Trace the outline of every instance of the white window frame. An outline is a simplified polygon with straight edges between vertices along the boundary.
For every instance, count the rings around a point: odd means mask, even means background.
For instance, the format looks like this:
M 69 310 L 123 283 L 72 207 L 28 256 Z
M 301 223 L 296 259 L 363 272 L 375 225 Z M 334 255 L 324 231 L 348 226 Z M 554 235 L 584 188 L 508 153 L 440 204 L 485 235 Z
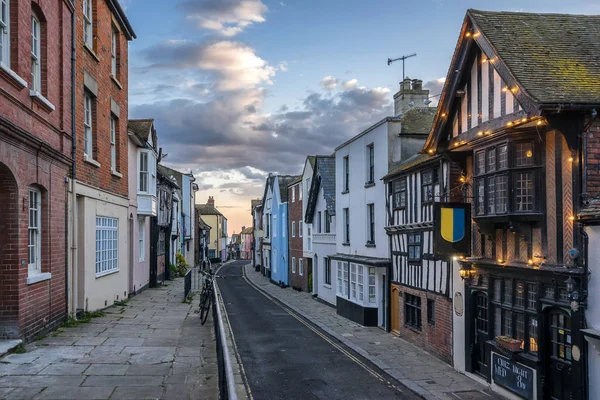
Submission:
M 111 41 L 111 73 L 114 78 L 118 77 L 117 76 L 117 46 L 118 32 L 113 28 L 112 32 Z
M 84 94 L 84 155 L 88 157 L 88 158 L 92 158 L 93 146 L 93 102 L 92 97 L 87 91 Z
M 0 0 L 0 64 L 6 66 L 4 67 L 10 68 L 10 0 Z
M 139 253 L 139 260 L 140 262 L 145 261 L 145 217 L 138 217 L 138 231 Z
M 292 221 L 292 225 L 291 227 L 292 233 L 291 231 L 292 237 L 296 237 L 295 231 L 296 227 L 295 221 Z
M 364 270 L 365 270 L 364 266 L 359 264 L 357 267 L 357 301 L 361 303 L 364 301 Z
M 88 47 L 93 48 L 93 8 L 92 0 L 83 0 L 83 14 L 84 36 L 84 42 Z
M 273 215 L 272 233 L 272 237 L 275 238 L 277 237 L 277 216 L 275 215 Z
M 28 210 L 28 276 L 41 274 L 41 233 L 42 229 L 41 222 L 41 191 L 34 187 L 29 187 Z
M 303 196 L 303 189 L 302 185 L 298 185 L 298 199 L 299 201 L 302 200 Z
M 342 275 L 343 287 L 342 289 L 343 297 L 347 299 L 349 295 L 348 291 L 349 287 L 348 282 L 349 284 L 349 263 L 347 262 L 343 262 L 342 268 L 342 272 L 343 276 Z
M 115 116 L 111 112 L 110 123 L 110 133 L 111 155 L 111 167 L 112 171 L 117 172 L 117 165 L 116 142 L 116 132 L 117 120 Z
M 371 304 L 375 304 L 377 300 L 376 299 L 376 281 L 375 268 L 373 267 L 368 267 L 367 272 L 368 270 L 368 286 L 369 294 L 368 292 L 369 299 L 369 303 Z
M 308 224 L 307 227 L 307 251 L 312 251 L 312 224 Z
M 295 201 L 295 197 L 296 189 L 297 185 L 292 187 L 292 191 L 291 202 L 294 203 Z
M 331 266 L 331 261 L 328 257 L 324 257 L 323 259 L 324 271 L 324 285 L 330 287 L 331 285 L 331 275 L 332 271 Z
M 303 237 L 303 224 L 301 220 L 299 222 L 299 237 Z
M 337 261 L 337 294 L 340 296 L 344 295 L 343 294 L 343 279 L 342 281 L 343 273 L 343 264 L 341 261 Z
M 350 267 L 350 300 L 355 301 L 356 303 L 357 299 L 357 265 L 351 262 Z
M 149 169 L 149 156 L 148 152 L 144 151 L 139 151 L 139 178 L 138 191 L 141 193 L 148 193 L 150 188 L 149 189 L 150 184 Z
M 286 233 L 287 229 L 286 224 L 286 213 L 283 213 L 282 219 L 281 224 L 282 222 L 282 237 L 285 238 L 286 238 Z
M 292 257 L 292 273 L 296 274 L 296 258 L 294 257 Z
M 118 264 L 118 219 L 110 217 L 96 216 L 96 277 L 99 277 L 119 271 Z
M 31 19 L 31 40 L 32 38 L 31 47 L 31 90 L 41 93 L 41 24 L 39 18 L 34 14 L 32 14 Z
M 304 275 L 304 271 L 303 258 L 299 258 L 298 261 L 298 267 L 299 275 L 302 276 Z

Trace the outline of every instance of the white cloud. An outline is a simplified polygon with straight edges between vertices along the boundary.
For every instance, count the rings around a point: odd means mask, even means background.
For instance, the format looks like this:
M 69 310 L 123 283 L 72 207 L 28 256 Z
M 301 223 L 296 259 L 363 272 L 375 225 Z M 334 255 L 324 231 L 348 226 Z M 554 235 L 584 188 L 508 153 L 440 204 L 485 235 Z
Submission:
M 342 87 L 346 89 L 355 87 L 357 85 L 358 81 L 357 79 L 352 79 L 348 81 L 344 81 L 342 84 Z
M 278 69 L 283 72 L 286 72 L 288 69 L 288 63 L 285 61 L 281 61 L 283 62 L 280 62 Z
M 335 89 L 338 83 L 338 80 L 330 75 L 329 75 L 320 80 L 320 85 L 324 88 L 328 90 L 332 90 Z
M 231 37 L 243 32 L 244 29 L 255 23 L 261 23 L 265 21 L 264 15 L 269 11 L 267 7 L 261 0 L 210 0 L 200 1 L 188 0 L 181 6 L 187 14 L 187 18 L 196 22 L 197 26 L 202 29 L 206 29 L 215 31 L 226 37 Z

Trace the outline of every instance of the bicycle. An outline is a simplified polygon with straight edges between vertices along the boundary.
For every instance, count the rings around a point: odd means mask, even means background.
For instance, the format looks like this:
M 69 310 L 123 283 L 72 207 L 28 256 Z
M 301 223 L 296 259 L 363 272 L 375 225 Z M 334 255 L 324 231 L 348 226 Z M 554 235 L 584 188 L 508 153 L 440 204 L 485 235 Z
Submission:
M 207 321 L 208 315 L 210 311 L 210 307 L 212 302 L 214 288 L 213 285 L 213 281 L 215 276 L 210 268 L 205 274 L 205 278 L 203 286 L 200 297 L 200 319 L 202 326 Z

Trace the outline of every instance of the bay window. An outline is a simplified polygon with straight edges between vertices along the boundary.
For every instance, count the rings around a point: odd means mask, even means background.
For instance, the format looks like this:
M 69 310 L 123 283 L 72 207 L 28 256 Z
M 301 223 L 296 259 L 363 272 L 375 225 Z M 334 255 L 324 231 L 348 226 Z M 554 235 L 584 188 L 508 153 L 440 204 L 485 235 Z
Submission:
M 144 193 L 148 192 L 149 175 L 148 164 L 148 153 L 144 152 L 140 152 L 139 175 L 139 191 Z
M 538 200 L 535 194 L 535 179 L 538 175 L 540 165 L 536 165 L 535 146 L 532 140 L 521 141 L 498 144 L 475 152 L 474 161 L 475 159 L 474 196 L 476 217 L 494 216 L 511 213 L 515 214 L 524 213 L 538 212 Z

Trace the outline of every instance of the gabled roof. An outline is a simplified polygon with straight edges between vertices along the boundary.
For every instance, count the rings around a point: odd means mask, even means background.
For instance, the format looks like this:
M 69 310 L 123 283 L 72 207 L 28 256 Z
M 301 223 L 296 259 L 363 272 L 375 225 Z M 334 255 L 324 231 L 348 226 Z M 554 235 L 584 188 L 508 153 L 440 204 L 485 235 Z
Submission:
M 198 224 L 199 228 L 203 229 L 204 230 L 209 230 L 213 228 L 205 222 L 201 217 L 199 213 L 198 216 Z
M 182 177 L 183 173 L 180 172 L 171 168 L 165 166 L 159 163 L 157 169 L 165 176 L 169 178 L 174 178 L 176 183 L 177 183 L 178 187 L 182 187 Z
M 239 233 L 242 234 L 251 234 L 253 233 L 253 229 L 252 227 L 248 227 L 244 229 Z
M 261 204 L 264 206 L 264 205 L 266 201 L 266 197 L 269 189 L 270 187 L 272 191 L 273 184 L 275 177 L 274 175 L 270 174 L 266 178 L 264 191 Z
M 222 212 L 221 214 L 213 205 L 205 204 L 196 204 L 195 207 L 199 215 L 217 215 L 222 216 Z
M 440 156 L 425 154 L 415 154 L 403 162 L 396 168 L 382 178 L 385 182 L 386 181 L 392 178 L 410 170 L 419 166 L 427 163 L 436 161 L 440 159 Z
M 164 181 L 168 183 L 170 185 L 178 189 L 180 188 L 177 182 L 176 178 L 172 173 L 170 169 L 160 164 L 157 165 L 157 170 L 158 176 L 164 178 Z M 176 179 L 172 179 L 172 178 L 172 177 Z
M 423 151 L 433 151 L 439 143 L 448 124 L 457 98 L 457 92 L 467 77 L 475 52 L 481 50 L 484 56 L 490 61 L 523 110 L 523 116 L 533 117 L 538 116 L 545 110 L 591 107 L 600 105 L 600 50 L 600 16 L 556 14 L 542 14 L 511 12 L 492 12 L 469 9 L 466 14 L 444 85 L 436 116 Z
M 491 12 L 470 9 L 467 14 L 473 22 L 474 26 L 491 45 L 495 53 L 533 100 L 539 104 L 560 104 L 564 103 L 593 104 L 600 104 L 600 15 L 539 14 L 515 12 Z
M 313 175 L 311 181 L 311 186 L 308 195 L 308 201 L 304 218 L 306 223 L 312 223 L 315 209 L 321 186 L 323 189 L 324 197 L 329 215 L 335 215 L 335 155 L 330 156 L 316 156 L 316 166 L 313 171 Z
M 154 119 L 132 119 L 128 121 L 128 131 L 132 134 L 144 145 L 149 145 L 149 138 L 152 137 L 152 147 L 156 149 L 157 143 L 157 137 L 156 130 L 154 126 Z

